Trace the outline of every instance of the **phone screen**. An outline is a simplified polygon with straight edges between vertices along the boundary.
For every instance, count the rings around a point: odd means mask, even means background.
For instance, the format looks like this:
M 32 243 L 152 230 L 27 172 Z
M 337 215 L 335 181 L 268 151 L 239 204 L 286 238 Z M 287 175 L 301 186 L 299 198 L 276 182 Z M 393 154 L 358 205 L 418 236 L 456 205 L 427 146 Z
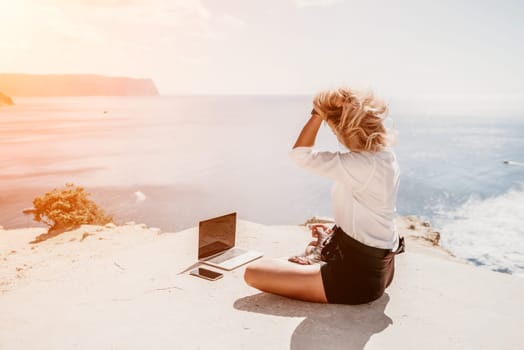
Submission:
M 222 274 L 217 272 L 212 271 L 204 268 L 197 268 L 191 272 L 191 274 L 200 276 L 205 278 L 214 280 L 215 279 L 222 277 Z

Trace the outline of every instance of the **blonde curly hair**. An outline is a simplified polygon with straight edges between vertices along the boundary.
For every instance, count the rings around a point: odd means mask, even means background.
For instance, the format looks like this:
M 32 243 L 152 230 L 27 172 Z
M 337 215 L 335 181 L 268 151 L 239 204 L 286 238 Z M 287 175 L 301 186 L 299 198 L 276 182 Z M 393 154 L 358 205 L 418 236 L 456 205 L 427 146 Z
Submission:
M 352 151 L 359 152 L 363 151 L 374 152 L 380 151 L 384 147 L 388 145 L 388 140 L 386 131 L 383 122 L 388 110 L 385 102 L 375 97 L 371 91 L 358 91 L 345 87 L 337 89 L 322 91 L 315 95 L 313 102 L 313 113 L 317 114 L 326 121 L 332 124 L 339 139 L 346 147 Z

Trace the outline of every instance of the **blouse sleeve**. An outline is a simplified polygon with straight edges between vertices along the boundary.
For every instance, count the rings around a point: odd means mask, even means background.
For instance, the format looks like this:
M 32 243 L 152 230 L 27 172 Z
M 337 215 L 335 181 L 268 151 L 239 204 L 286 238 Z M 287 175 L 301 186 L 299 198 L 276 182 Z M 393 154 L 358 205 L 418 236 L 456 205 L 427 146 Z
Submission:
M 341 152 L 317 151 L 310 147 L 301 146 L 296 147 L 289 151 L 289 156 L 298 166 L 318 175 L 349 184 L 356 190 L 364 188 L 374 172 L 375 164 L 369 158 L 361 156 L 352 152 Z

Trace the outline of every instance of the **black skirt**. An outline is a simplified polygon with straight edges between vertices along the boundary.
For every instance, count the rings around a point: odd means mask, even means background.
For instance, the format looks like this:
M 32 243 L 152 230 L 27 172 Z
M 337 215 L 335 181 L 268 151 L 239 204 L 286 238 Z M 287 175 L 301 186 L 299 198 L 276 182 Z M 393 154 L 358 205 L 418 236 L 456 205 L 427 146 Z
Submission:
M 322 259 L 325 263 L 321 266 L 321 272 L 325 293 L 329 303 L 354 305 L 370 302 L 382 296 L 385 290 L 393 280 L 394 270 L 394 256 L 405 251 L 404 237 L 400 237 L 399 248 L 395 251 L 368 246 L 347 235 L 340 227 L 335 226 L 332 233 L 323 244 L 322 253 Z

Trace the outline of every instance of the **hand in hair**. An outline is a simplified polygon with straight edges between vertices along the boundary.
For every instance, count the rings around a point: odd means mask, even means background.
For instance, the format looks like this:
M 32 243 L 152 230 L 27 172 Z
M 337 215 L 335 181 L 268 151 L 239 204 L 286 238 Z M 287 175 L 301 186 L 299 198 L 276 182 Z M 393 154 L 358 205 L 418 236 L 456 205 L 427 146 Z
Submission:
M 312 116 L 321 118 L 324 122 L 325 120 L 325 118 L 323 117 L 313 108 L 311 112 L 311 114 Z
M 319 127 L 321 126 L 322 120 L 318 115 L 312 113 L 311 117 L 308 121 L 304 126 L 297 139 L 293 147 L 294 148 L 302 146 L 308 147 L 312 147 L 314 145 L 315 141 L 318 131 Z
M 330 126 L 335 126 L 337 137 L 342 144 L 346 146 L 349 150 L 356 152 L 366 151 L 371 152 L 375 152 L 379 151 L 388 144 L 386 130 L 383 124 L 383 120 L 387 112 L 387 106 L 384 101 L 375 97 L 371 91 L 358 91 L 348 88 L 338 88 L 340 89 L 328 90 L 319 92 L 313 99 L 313 104 L 315 112 L 328 122 Z

